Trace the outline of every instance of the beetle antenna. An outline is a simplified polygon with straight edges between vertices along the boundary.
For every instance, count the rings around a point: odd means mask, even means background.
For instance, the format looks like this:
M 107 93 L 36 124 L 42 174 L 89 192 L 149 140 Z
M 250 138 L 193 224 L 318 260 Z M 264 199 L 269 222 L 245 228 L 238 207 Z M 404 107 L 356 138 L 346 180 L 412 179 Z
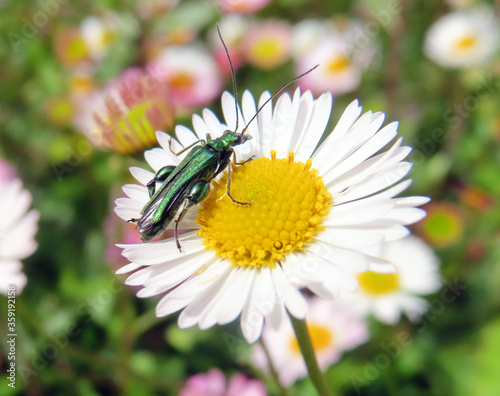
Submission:
M 229 54 L 228 50 L 223 39 L 218 25 L 216 25 L 217 31 L 220 39 L 224 48 L 229 64 L 231 73 L 233 88 L 234 98 L 235 102 L 236 122 L 236 126 L 234 130 L 235 131 L 239 130 L 238 129 L 239 124 L 238 113 L 238 103 L 237 88 L 235 75 L 232 63 Z
M 320 65 L 318 64 L 302 74 L 295 77 L 291 79 L 285 83 L 277 90 L 261 105 L 255 114 L 250 120 L 244 128 L 241 133 L 242 136 L 246 131 L 251 122 L 253 121 L 264 107 L 269 102 L 275 97 L 286 87 L 290 84 L 296 81 L 302 77 L 308 74 L 314 70 Z

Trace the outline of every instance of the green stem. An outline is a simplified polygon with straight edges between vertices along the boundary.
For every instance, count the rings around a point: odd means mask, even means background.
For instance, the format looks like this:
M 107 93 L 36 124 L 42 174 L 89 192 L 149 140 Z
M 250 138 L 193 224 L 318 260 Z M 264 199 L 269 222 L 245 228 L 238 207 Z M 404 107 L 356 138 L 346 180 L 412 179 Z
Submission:
M 318 392 L 319 396 L 333 396 L 332 392 L 328 387 L 324 377 L 318 365 L 315 353 L 305 320 L 298 320 L 289 314 L 290 319 L 293 327 L 298 344 L 306 365 L 310 379 Z
M 395 396 L 399 394 L 398 389 L 397 383 L 391 368 L 387 368 L 389 369 L 383 370 L 383 376 L 386 387 L 387 395 L 390 396 Z

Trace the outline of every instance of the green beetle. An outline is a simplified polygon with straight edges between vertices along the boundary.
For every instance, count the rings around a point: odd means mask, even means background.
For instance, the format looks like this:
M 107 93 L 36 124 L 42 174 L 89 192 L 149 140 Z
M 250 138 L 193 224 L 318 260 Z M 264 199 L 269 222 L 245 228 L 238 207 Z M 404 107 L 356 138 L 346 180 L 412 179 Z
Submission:
M 234 153 L 233 147 L 243 144 L 252 137 L 245 134 L 249 124 L 254 120 L 265 105 L 290 84 L 315 69 L 317 66 L 283 84 L 258 110 L 240 133 L 229 130 L 224 131 L 223 135 L 213 140 L 208 133 L 205 140 L 201 139 L 174 154 L 178 155 L 191 148 L 191 150 L 178 166 L 166 166 L 160 169 L 152 180 L 147 184 L 150 200 L 142 209 L 140 218 L 128 220 L 137 225 L 137 229 L 141 234 L 141 241 L 147 242 L 159 235 L 165 230 L 172 220 L 175 221 L 174 233 L 176 240 L 177 247 L 181 252 L 181 247 L 178 237 L 178 225 L 189 208 L 205 199 L 210 191 L 210 182 L 227 167 L 229 175 L 228 174 L 227 194 L 232 201 L 240 205 L 249 205 L 250 203 L 236 201 L 230 194 L 230 158 Z M 224 42 L 217 27 L 218 32 L 227 55 L 231 71 L 235 101 L 236 117 L 236 131 L 238 128 L 237 92 L 233 68 Z M 157 183 L 162 183 L 160 187 L 156 189 Z

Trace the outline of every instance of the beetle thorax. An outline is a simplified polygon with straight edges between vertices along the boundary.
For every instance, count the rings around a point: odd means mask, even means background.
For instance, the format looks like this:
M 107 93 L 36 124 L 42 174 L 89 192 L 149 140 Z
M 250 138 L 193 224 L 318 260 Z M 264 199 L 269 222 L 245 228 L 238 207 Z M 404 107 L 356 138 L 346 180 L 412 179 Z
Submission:
M 248 135 L 243 135 L 240 133 L 227 130 L 226 129 L 221 137 L 213 140 L 210 144 L 212 147 L 218 151 L 223 151 L 228 149 L 228 148 L 242 144 L 252 138 Z

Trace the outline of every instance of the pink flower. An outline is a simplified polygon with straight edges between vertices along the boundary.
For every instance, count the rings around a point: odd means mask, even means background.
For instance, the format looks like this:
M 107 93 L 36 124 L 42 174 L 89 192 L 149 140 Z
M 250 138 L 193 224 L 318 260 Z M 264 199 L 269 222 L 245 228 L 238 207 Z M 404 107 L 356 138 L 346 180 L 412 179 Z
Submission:
M 108 83 L 104 89 L 96 93 L 81 103 L 80 114 L 76 122 L 78 129 L 87 136 L 97 146 L 124 153 L 131 153 L 151 147 L 156 141 L 155 134 L 156 130 L 169 128 L 173 125 L 174 110 L 167 84 L 164 79 L 163 70 L 159 68 L 150 68 L 146 71 L 139 68 L 129 68 L 122 75 Z
M 187 46 L 176 46 L 166 48 L 153 63 L 161 68 L 165 71 L 164 80 L 168 85 L 177 109 L 181 111 L 187 111 L 194 107 L 202 106 L 210 104 L 213 100 L 219 96 L 222 89 L 222 83 L 219 71 L 215 61 L 205 48 L 197 45 L 191 45 Z
M 0 159 L 0 182 L 6 182 L 15 178 L 16 176 L 16 172 L 14 168 L 6 161 L 1 158 Z
M 309 302 L 309 310 L 306 316 L 306 320 L 312 342 L 320 368 L 324 370 L 339 360 L 343 351 L 352 349 L 369 339 L 368 327 L 359 314 L 351 312 L 348 306 L 319 298 L 311 298 Z M 271 357 L 274 366 L 278 373 L 281 382 L 285 385 L 292 384 L 295 380 L 307 376 L 307 370 L 292 328 L 290 322 L 286 322 L 276 330 L 268 326 L 263 329 L 262 337 Z M 254 347 L 253 360 L 257 366 L 268 369 L 267 358 L 259 344 Z
M 282 65 L 289 59 L 291 51 L 291 39 L 292 31 L 290 26 L 286 21 L 270 20 L 263 22 L 256 22 L 250 26 L 244 40 L 243 46 L 247 62 L 260 69 L 270 70 Z
M 189 378 L 184 388 L 180 391 L 179 396 L 268 396 L 263 384 L 258 380 L 248 378 L 242 374 L 238 373 L 233 376 L 227 385 L 224 375 L 219 369 L 213 369 L 205 374 L 197 374 Z

